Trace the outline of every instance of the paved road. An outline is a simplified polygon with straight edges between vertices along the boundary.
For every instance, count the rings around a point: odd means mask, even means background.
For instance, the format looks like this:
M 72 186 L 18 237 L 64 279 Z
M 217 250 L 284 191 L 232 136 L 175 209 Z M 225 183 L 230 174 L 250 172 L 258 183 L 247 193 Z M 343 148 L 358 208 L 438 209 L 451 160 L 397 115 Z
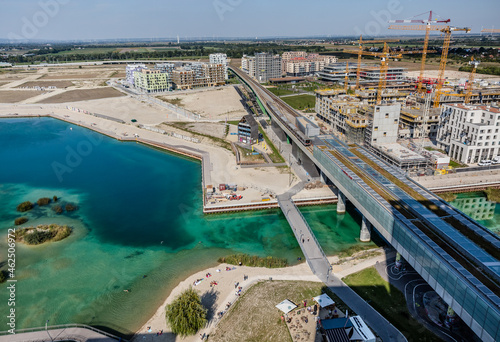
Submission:
M 16 332 L 16 334 L 2 335 L 0 337 L 0 342 L 14 342 L 35 341 L 39 342 L 50 341 L 57 341 L 74 340 L 84 342 L 88 341 L 91 342 L 115 342 L 119 339 L 110 337 L 93 330 L 81 327 L 72 327 L 56 329 L 50 329 L 46 330 L 22 333 L 23 332 Z

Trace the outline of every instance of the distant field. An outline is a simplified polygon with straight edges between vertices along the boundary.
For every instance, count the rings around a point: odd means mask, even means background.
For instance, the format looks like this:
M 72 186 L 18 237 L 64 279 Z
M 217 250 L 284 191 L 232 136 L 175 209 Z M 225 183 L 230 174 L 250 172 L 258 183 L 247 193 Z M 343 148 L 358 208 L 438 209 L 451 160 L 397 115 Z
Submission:
M 54 86 L 58 88 L 64 88 L 69 87 L 74 85 L 74 83 L 70 81 L 29 81 L 31 82 L 26 82 L 16 87 L 16 88 L 29 87 L 33 87 L 37 86 L 42 87 L 47 87 Z
M 84 49 L 79 49 L 62 51 L 54 54 L 50 54 L 53 56 L 71 54 L 79 54 L 83 55 L 85 54 L 102 53 L 106 53 L 110 52 L 117 51 L 117 48 L 86 48 Z
M 42 91 L 33 91 L 29 90 L 25 91 L 21 90 L 17 91 L 13 90 L 7 90 L 5 91 L 0 91 L 0 103 L 16 103 L 30 98 L 42 94 Z
M 84 89 L 72 90 L 47 98 L 37 103 L 60 103 L 92 100 L 105 98 L 118 97 L 125 95 L 114 88 L 108 87 L 106 88 L 88 89 Z
M 98 78 L 99 74 L 95 73 L 88 73 L 70 74 L 66 74 L 58 73 L 50 74 L 51 73 L 44 75 L 41 79 L 47 80 L 51 80 L 72 79 L 93 79 Z

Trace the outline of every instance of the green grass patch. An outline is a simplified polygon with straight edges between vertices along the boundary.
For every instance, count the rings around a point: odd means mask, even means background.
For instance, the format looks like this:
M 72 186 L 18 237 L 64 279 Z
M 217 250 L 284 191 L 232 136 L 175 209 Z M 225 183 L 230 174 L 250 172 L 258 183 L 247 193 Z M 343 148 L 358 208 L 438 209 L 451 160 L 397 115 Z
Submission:
M 368 301 L 371 306 L 381 314 L 407 337 L 408 341 L 439 341 L 439 338 L 425 328 L 415 319 L 409 313 L 403 293 L 382 278 L 374 267 L 371 267 L 343 278 L 344 282 L 349 286 L 364 299 Z
M 315 96 L 306 94 L 301 94 L 303 95 L 299 95 L 287 97 L 284 97 L 281 99 L 295 109 L 302 110 L 312 108 L 314 108 L 316 99 Z
M 451 160 L 450 161 L 449 165 L 453 167 L 454 168 L 459 168 L 468 167 L 468 165 L 464 164 Z
M 269 156 L 273 163 L 284 163 L 285 161 L 275 146 L 260 125 L 259 127 L 259 131 L 263 136 L 266 143 L 271 149 L 273 152 Z
M 294 93 L 294 91 L 290 89 L 278 87 L 274 87 L 276 88 L 268 88 L 268 90 L 272 92 L 274 95 L 278 96 L 289 95 Z
M 280 268 L 288 266 L 288 262 L 286 258 L 279 258 L 270 256 L 266 257 L 262 257 L 254 256 L 246 254 L 235 254 L 224 257 L 220 257 L 217 261 L 220 263 L 226 263 L 234 265 L 239 265 L 240 261 L 243 266 L 259 267 L 274 268 Z
M 234 125 L 238 126 L 239 122 L 240 121 L 227 121 L 228 124 Z
M 227 342 L 247 341 L 258 342 L 262 341 L 285 342 L 291 342 L 292 339 L 285 323 L 281 321 L 282 312 L 274 306 L 285 299 L 287 299 L 299 305 L 304 299 L 311 303 L 311 298 L 321 294 L 323 289 L 323 284 L 319 282 L 291 281 L 264 281 L 256 284 L 249 288 L 228 311 L 210 336 L 208 341 Z
M 353 256 L 356 253 L 367 250 L 372 249 L 378 247 L 372 242 L 370 242 L 366 244 L 358 244 L 351 246 L 348 248 L 338 253 L 338 257 L 341 258 L 345 258 Z

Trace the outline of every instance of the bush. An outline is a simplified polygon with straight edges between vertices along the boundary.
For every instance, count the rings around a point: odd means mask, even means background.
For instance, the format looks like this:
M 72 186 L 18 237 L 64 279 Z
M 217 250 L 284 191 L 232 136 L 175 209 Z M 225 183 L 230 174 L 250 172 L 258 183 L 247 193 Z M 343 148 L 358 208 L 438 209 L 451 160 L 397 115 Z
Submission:
M 18 217 L 20 218 L 16 218 L 15 221 L 15 225 L 20 225 L 24 223 L 28 222 L 28 218 L 24 217 Z
M 69 212 L 76 210 L 77 208 L 76 206 L 70 203 L 68 203 L 65 205 L 65 209 L 68 213 Z
M 23 202 L 17 206 L 17 211 L 21 212 L 25 212 L 31 210 L 33 207 L 33 203 L 29 202 L 31 201 L 26 201 L 24 202 Z
M 7 275 L 6 277 L 5 271 L 1 270 L 0 271 L 0 283 L 2 283 L 6 281 L 7 279 Z
M 37 204 L 40 206 L 48 205 L 51 201 L 51 199 L 46 197 L 38 199 Z
M 56 202 L 57 202 L 58 198 L 58 197 L 54 195 L 53 197 L 53 201 Z
M 70 227 L 66 226 L 59 226 L 55 235 L 52 239 L 52 241 L 59 241 L 64 239 L 70 235 L 72 231 L 72 230 Z
M 63 208 L 59 205 L 53 205 L 51 209 L 57 214 L 61 214 L 63 212 Z
M 35 229 L 30 233 L 25 235 L 24 237 L 24 241 L 28 244 L 33 245 L 37 245 L 42 243 L 52 238 L 52 234 L 49 232 L 44 231 L 40 231 Z
M 279 268 L 288 266 L 288 262 L 286 258 L 278 258 L 269 256 L 264 258 L 256 256 L 252 256 L 247 254 L 236 254 L 223 257 L 219 258 L 218 261 L 220 263 L 226 263 L 230 264 L 237 265 L 241 262 L 242 265 L 254 267 Z
M 206 317 L 207 311 L 202 304 L 199 296 L 196 291 L 190 288 L 183 292 L 170 304 L 166 306 L 165 310 L 167 323 L 174 333 L 182 337 L 194 334 L 206 324 Z

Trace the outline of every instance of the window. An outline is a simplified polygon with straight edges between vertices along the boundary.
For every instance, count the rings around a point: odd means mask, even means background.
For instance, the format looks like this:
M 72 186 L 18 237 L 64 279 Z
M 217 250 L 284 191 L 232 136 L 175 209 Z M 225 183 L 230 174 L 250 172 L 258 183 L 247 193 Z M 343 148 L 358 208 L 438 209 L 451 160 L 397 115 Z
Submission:
M 389 118 L 389 113 L 385 113 L 385 118 Z
M 398 123 L 398 119 L 394 119 L 394 123 L 397 124 Z
M 376 142 L 377 140 L 377 138 L 373 139 L 373 142 Z
M 374 131 L 378 131 L 378 126 L 375 126 L 374 129 Z
M 387 132 L 385 132 L 383 133 L 384 137 L 387 136 Z

